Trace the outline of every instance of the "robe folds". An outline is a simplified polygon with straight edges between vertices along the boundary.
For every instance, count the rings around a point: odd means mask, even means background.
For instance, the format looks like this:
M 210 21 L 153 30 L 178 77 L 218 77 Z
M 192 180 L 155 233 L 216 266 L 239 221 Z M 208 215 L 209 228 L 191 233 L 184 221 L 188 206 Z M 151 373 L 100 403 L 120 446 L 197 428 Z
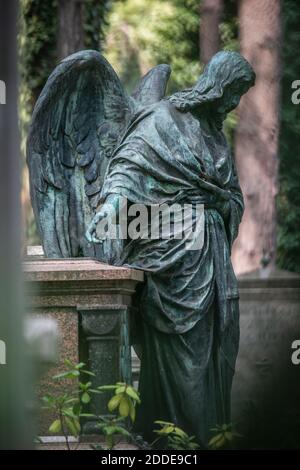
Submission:
M 213 427 L 230 421 L 230 394 L 239 342 L 239 321 L 237 281 L 230 260 L 231 245 L 236 237 L 243 210 L 243 199 L 236 174 L 234 163 L 223 133 L 211 122 L 197 118 L 189 112 L 179 111 L 167 98 L 136 114 L 109 163 L 101 195 L 103 203 L 110 194 L 116 194 L 126 198 L 132 204 L 143 204 L 148 207 L 159 204 L 204 204 L 204 243 L 202 248 L 197 250 L 187 250 L 185 240 L 175 239 L 140 239 L 126 241 L 120 256 L 114 258 L 115 264 L 124 264 L 145 271 L 145 281 L 136 295 L 135 342 L 140 343 L 139 354 L 141 359 L 140 390 L 142 403 L 138 408 L 136 428 L 148 441 L 153 438 L 154 420 L 164 420 L 175 423 L 206 447 Z

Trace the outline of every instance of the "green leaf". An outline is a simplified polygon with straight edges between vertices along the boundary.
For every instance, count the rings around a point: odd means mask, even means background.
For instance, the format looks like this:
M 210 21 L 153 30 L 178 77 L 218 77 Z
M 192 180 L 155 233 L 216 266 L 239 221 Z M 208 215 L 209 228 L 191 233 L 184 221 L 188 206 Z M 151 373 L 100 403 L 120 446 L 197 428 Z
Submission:
M 215 443 L 215 448 L 219 448 L 223 447 L 226 442 L 226 440 L 224 436 L 220 436 L 222 437 Z
M 114 395 L 109 401 L 107 406 L 109 411 L 111 412 L 116 409 L 119 405 L 122 398 L 122 395 Z
M 188 438 L 188 436 L 181 428 L 177 427 L 175 427 L 174 430 L 175 433 L 182 438 Z
M 96 374 L 90 371 L 81 369 L 81 370 L 80 372 L 85 374 L 91 376 L 95 377 Z
M 42 397 L 42 400 L 46 403 L 48 403 L 53 402 L 54 398 L 50 395 L 46 395 Z
M 211 446 L 212 446 L 219 440 L 222 435 L 223 434 L 219 434 L 217 435 L 212 437 L 209 442 L 208 445 Z
M 127 417 L 129 414 L 130 408 L 130 404 L 129 400 L 125 395 L 121 396 L 121 400 L 119 406 L 119 414 L 123 417 Z
M 73 412 L 73 408 L 66 408 L 62 410 L 63 417 L 64 416 L 65 416 L 69 417 L 73 419 L 77 419 L 78 416 Z
M 55 408 L 55 402 L 56 402 L 55 398 L 49 395 L 47 395 L 42 397 L 42 401 L 47 405 L 45 408 Z
M 165 434 L 169 434 L 173 432 L 174 432 L 174 426 L 167 426 L 160 431 Z
M 90 395 L 86 392 L 84 392 L 81 397 L 81 401 L 85 404 L 88 404 L 91 400 L 91 399 Z
M 76 370 L 72 370 L 74 371 L 70 371 L 58 374 L 54 376 L 53 375 L 53 379 L 69 378 L 70 379 L 77 378 L 80 374 L 80 372 Z
M 225 438 L 229 441 L 232 441 L 234 438 L 234 436 L 232 432 L 226 431 L 224 434 Z
M 79 415 L 81 411 L 82 407 L 79 401 L 78 402 L 74 404 L 73 408 L 73 412 L 75 415 Z
M 67 404 L 74 403 L 78 402 L 78 398 L 70 398 L 66 400 L 65 403 Z
M 192 443 L 194 442 L 190 443 L 189 448 L 192 450 L 196 450 L 200 448 L 200 446 L 196 443 Z
M 117 426 L 116 429 L 116 433 L 120 434 L 124 436 L 129 437 L 131 436 L 130 432 L 125 429 L 125 428 Z
M 70 418 L 66 417 L 65 420 L 66 420 L 66 424 L 69 430 L 74 437 L 77 437 L 80 431 L 80 427 L 79 423 L 75 422 L 77 421 Z
M 80 369 L 86 365 L 85 363 L 81 362 L 75 365 L 75 369 L 79 370 Z
M 133 387 L 129 386 L 126 389 L 126 394 L 128 395 L 140 404 L 141 402 L 139 396 L 137 392 Z
M 105 433 L 105 434 L 109 436 L 109 435 L 113 435 L 113 434 L 117 433 L 118 427 L 116 426 L 107 426 L 103 429 Z
M 61 423 L 60 419 L 55 419 L 57 420 L 53 421 L 49 428 L 49 431 L 52 433 L 57 433 L 61 431 Z
M 114 390 L 118 387 L 115 385 L 103 385 L 105 386 L 100 386 L 96 388 L 100 391 L 107 391 Z
M 136 410 L 134 405 L 130 399 L 129 410 L 129 415 L 132 422 L 134 422 L 136 417 Z
M 208 442 L 209 447 L 212 447 L 216 449 L 222 447 L 225 443 L 226 442 L 225 438 L 223 434 L 219 434 L 210 439 L 209 444 Z
M 114 446 L 114 440 L 112 435 L 107 435 L 106 440 L 107 445 L 108 449 L 112 449 Z
M 174 423 L 170 422 L 168 422 L 160 420 L 158 420 L 154 421 L 155 424 L 166 425 L 170 425 L 175 427 Z
M 65 359 L 64 362 L 65 365 L 69 367 L 73 368 L 75 367 L 75 363 L 71 362 L 69 359 Z

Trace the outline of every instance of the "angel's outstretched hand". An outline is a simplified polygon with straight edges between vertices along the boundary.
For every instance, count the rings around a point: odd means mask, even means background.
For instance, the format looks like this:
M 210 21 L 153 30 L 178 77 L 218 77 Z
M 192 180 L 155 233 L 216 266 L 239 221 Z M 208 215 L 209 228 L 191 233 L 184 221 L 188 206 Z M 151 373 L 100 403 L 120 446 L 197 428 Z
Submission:
M 101 211 L 96 213 L 91 222 L 85 234 L 85 235 L 87 239 L 90 243 L 95 243 L 100 244 L 98 243 L 103 243 L 104 240 L 97 237 L 96 232 L 97 225 L 101 220 L 107 216 L 107 212 L 99 210 Z

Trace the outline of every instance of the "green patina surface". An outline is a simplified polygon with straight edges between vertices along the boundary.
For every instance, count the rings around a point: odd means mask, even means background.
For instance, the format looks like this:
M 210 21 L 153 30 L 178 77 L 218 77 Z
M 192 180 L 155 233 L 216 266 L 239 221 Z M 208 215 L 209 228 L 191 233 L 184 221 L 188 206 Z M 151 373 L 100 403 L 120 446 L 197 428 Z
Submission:
M 204 445 L 208 442 L 211 426 L 230 421 L 230 393 L 239 341 L 238 296 L 237 284 L 230 260 L 230 253 L 243 212 L 243 199 L 231 154 L 222 130 L 222 125 L 227 113 L 236 107 L 240 98 L 254 83 L 254 73 L 247 61 L 236 52 L 221 52 L 215 55 L 193 88 L 164 98 L 165 90 L 170 71 L 168 66 L 162 65 L 153 69 L 144 77 L 131 97 L 126 95 L 115 72 L 100 54 L 93 51 L 82 51 L 64 60 L 51 75 L 39 99 L 34 113 L 28 144 L 28 162 L 30 171 L 32 200 L 46 255 L 50 257 L 91 256 L 116 264 L 125 264 L 145 271 L 145 282 L 135 297 L 135 343 L 141 359 L 140 387 L 142 403 L 138 410 L 136 429 L 151 441 L 154 420 L 162 419 L 176 423 Z M 127 240 L 122 243 L 95 243 L 97 223 L 113 208 L 118 209 L 120 197 L 126 197 L 130 203 L 143 204 L 147 207 L 159 204 L 205 204 L 204 246 L 198 251 L 186 250 L 185 239 L 147 239 Z M 101 209 L 95 214 L 101 202 Z

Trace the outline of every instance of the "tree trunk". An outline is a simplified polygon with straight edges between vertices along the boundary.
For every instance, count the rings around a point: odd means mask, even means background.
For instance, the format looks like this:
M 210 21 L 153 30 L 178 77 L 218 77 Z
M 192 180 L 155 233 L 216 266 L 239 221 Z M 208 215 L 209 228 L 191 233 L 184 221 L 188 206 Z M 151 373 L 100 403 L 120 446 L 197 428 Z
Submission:
M 83 0 L 59 0 L 58 5 L 59 28 L 58 35 L 58 59 L 60 60 L 75 52 L 84 49 L 84 38 L 83 15 Z
M 239 5 L 240 37 L 241 52 L 252 65 L 256 73 L 256 85 L 243 97 L 239 110 L 239 122 L 235 136 L 235 154 L 239 178 L 245 200 L 245 213 L 240 227 L 239 236 L 234 248 L 233 257 L 234 266 L 237 273 L 247 272 L 262 267 L 273 267 L 275 263 L 276 247 L 276 212 L 275 199 L 278 188 L 278 145 L 279 123 L 280 77 L 281 68 L 280 59 L 281 37 L 281 9 L 280 0 L 241 0 Z
M 220 47 L 220 43 L 219 24 L 220 24 L 224 8 L 224 0 L 202 0 L 200 8 L 200 32 L 199 36 L 200 44 L 200 58 L 201 62 L 205 64 L 208 63 L 212 56 L 219 51 Z

